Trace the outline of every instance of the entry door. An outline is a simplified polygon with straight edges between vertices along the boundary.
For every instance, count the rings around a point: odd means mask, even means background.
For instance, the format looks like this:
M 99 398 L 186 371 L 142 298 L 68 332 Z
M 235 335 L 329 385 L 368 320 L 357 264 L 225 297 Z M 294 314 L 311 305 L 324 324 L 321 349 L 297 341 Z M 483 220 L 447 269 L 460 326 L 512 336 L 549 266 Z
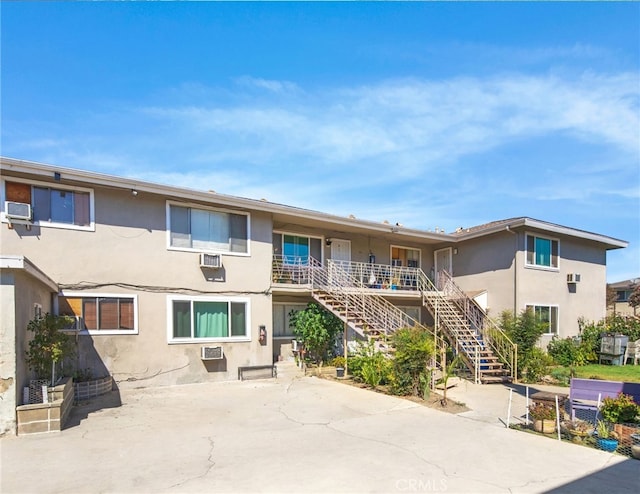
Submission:
M 349 240 L 331 239 L 331 259 L 337 261 L 344 261 L 351 262 L 351 243 Z
M 450 274 L 452 274 L 452 249 L 450 246 L 449 248 L 441 249 L 434 252 L 434 257 L 435 269 L 436 277 L 441 270 L 446 270 Z

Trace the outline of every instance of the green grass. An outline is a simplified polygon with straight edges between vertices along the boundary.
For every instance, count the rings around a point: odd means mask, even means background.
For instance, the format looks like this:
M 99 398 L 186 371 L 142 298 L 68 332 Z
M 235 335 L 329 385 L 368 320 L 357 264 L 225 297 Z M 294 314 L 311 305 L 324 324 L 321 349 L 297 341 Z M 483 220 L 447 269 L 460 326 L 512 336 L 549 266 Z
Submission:
M 618 366 L 606 365 L 591 364 L 583 366 L 575 367 L 576 378 L 588 378 L 629 382 L 640 382 L 640 365 L 632 365 Z

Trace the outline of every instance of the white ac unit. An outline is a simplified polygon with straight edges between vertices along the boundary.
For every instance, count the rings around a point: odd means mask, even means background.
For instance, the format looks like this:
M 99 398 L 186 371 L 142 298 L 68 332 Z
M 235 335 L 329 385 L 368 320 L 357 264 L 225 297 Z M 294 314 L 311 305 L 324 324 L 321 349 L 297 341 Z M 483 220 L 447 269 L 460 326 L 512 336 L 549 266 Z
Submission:
M 581 281 L 581 275 L 577 273 L 571 273 L 567 274 L 567 283 L 573 284 L 578 283 Z
M 224 358 L 223 352 L 223 348 L 220 346 L 216 347 L 201 347 L 201 360 L 220 360 Z
M 32 212 L 31 205 L 26 203 L 22 203 L 10 201 L 5 201 L 5 215 L 7 219 L 12 220 L 23 220 L 30 221 L 32 217 Z
M 216 269 L 221 267 L 221 255 L 215 255 L 202 253 L 200 256 L 200 267 L 212 268 Z
M 299 351 L 299 346 L 300 346 L 298 341 L 296 340 L 292 340 L 292 351 L 296 352 Z

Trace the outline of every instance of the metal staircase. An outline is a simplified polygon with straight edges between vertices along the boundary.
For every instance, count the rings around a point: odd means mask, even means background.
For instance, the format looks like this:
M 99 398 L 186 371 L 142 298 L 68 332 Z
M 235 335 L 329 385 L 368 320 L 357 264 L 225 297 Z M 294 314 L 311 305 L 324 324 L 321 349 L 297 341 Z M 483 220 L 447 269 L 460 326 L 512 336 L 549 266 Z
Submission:
M 511 381 L 515 379 L 517 374 L 517 347 L 508 337 L 464 291 L 457 286 L 448 271 L 440 271 L 438 275 L 437 291 L 423 293 L 423 302 L 433 316 L 436 323 L 447 337 L 453 347 L 461 353 L 467 367 L 473 373 L 475 382 L 489 383 Z
M 515 346 L 507 337 L 486 315 L 483 310 L 457 286 L 446 272 L 439 274 L 438 289 L 421 269 L 328 260 L 326 267 L 313 258 L 295 259 L 274 258 L 274 280 L 285 279 L 287 283 L 304 284 L 311 288 L 312 297 L 319 303 L 338 317 L 358 334 L 376 342 L 376 348 L 384 352 L 392 351 L 388 344 L 388 336 L 402 327 L 418 326 L 433 334 L 436 347 L 436 355 L 440 355 L 445 338 L 461 357 L 476 383 L 502 382 L 515 379 L 517 364 Z M 435 321 L 434 332 L 406 314 L 371 287 L 374 278 L 379 281 L 382 273 L 390 279 L 406 279 L 401 288 L 419 291 L 424 306 L 428 309 Z

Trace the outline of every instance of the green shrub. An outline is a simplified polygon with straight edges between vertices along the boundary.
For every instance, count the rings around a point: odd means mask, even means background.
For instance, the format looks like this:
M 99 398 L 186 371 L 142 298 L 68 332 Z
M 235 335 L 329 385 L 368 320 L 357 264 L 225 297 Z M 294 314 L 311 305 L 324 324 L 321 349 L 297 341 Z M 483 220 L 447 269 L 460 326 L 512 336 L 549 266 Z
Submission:
M 318 364 L 326 360 L 331 346 L 335 340 L 336 335 L 343 330 L 343 322 L 334 315 L 315 303 L 310 302 L 304 310 L 290 312 L 290 326 L 299 341 L 301 341 L 304 347 L 309 353 L 311 358 Z
M 395 349 L 391 382 L 391 389 L 394 394 L 403 395 L 425 396 L 425 389 L 430 383 L 431 370 L 430 365 L 434 352 L 433 336 L 424 329 L 412 327 L 398 329 L 392 336 L 392 344 Z
M 392 365 L 391 360 L 385 357 L 385 355 L 375 349 L 373 340 L 366 344 L 361 344 L 356 355 L 349 359 L 349 370 L 355 379 L 365 383 L 372 387 L 376 387 L 382 384 L 386 384 L 389 382 L 392 370 Z
M 56 380 L 53 374 L 55 365 L 67 358 L 73 356 L 75 350 L 72 342 L 68 335 L 61 331 L 71 323 L 72 319 L 67 316 L 58 316 L 47 313 L 42 316 L 36 317 L 28 323 L 27 330 L 33 332 L 33 337 L 29 342 L 29 348 L 26 352 L 25 359 L 29 368 L 34 371 L 38 378 L 50 380 Z
M 565 366 L 579 366 L 587 364 L 587 356 L 586 358 L 587 349 L 582 347 L 581 342 L 573 338 L 568 338 L 560 339 L 554 336 L 547 346 L 547 351 L 549 354 L 557 364 Z
M 529 352 L 526 359 L 523 363 L 523 372 L 526 382 L 531 383 L 539 382 L 543 376 L 547 375 L 551 366 L 554 364 L 553 359 L 543 350 L 534 346 Z
M 519 364 L 518 369 L 518 374 L 523 375 L 529 360 L 540 360 L 540 356 L 535 346 L 540 337 L 547 329 L 547 324 L 537 321 L 534 312 L 530 309 L 522 311 L 518 316 L 509 311 L 502 311 L 500 318 L 500 325 L 502 329 L 517 346 L 517 355 Z M 537 365 L 534 361 L 533 366 Z
M 600 413 L 605 421 L 611 423 L 628 423 L 635 422 L 640 411 L 640 407 L 634 402 L 632 396 L 621 393 L 615 398 L 605 397 L 602 402 Z

